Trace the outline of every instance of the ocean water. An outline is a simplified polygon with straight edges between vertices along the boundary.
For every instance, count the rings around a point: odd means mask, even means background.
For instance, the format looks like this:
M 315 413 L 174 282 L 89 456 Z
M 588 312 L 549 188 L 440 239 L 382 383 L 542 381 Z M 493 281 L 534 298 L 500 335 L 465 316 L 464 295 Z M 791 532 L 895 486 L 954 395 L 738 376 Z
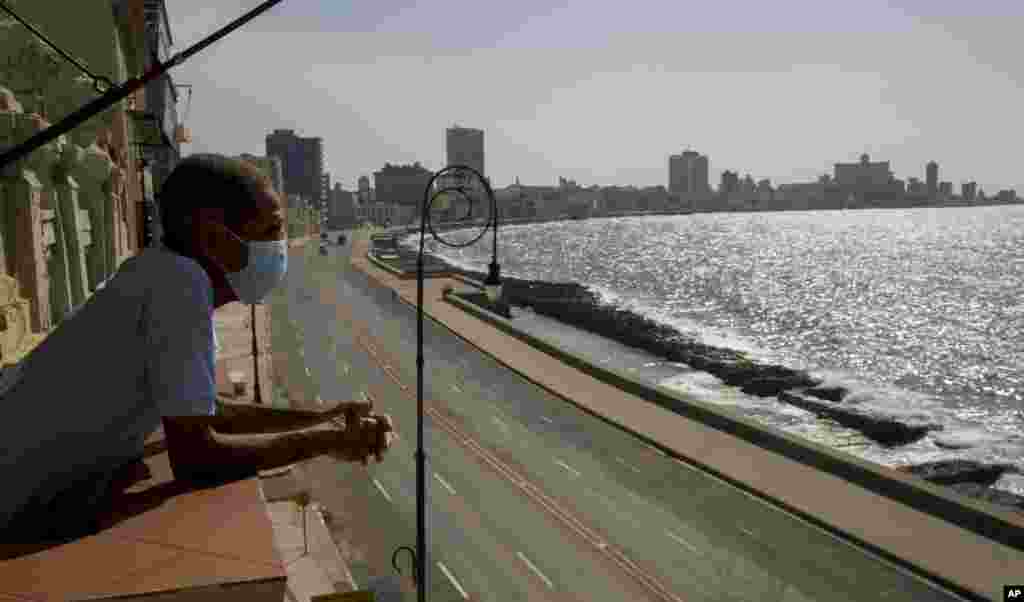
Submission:
M 503 274 L 523 278 L 586 284 L 608 301 L 668 325 L 705 343 L 745 351 L 753 357 L 806 370 L 851 389 L 860 403 L 882 407 L 889 412 L 925 416 L 943 424 L 946 429 L 910 446 L 887 450 L 774 399 L 747 396 L 711 377 L 524 311 L 516 318 L 524 328 L 557 338 L 562 343 L 597 360 L 636 373 L 639 377 L 734 409 L 778 427 L 886 465 L 956 457 L 1024 464 L 1024 206 L 715 214 L 586 220 L 505 227 L 499 233 L 499 259 Z M 485 272 L 492 253 L 489 236 L 474 246 L 455 250 L 428 239 L 427 249 L 456 264 Z M 997 486 L 1024 494 L 1024 478 L 1009 474 Z M 462 242 L 476 235 L 476 230 L 445 233 L 446 240 Z

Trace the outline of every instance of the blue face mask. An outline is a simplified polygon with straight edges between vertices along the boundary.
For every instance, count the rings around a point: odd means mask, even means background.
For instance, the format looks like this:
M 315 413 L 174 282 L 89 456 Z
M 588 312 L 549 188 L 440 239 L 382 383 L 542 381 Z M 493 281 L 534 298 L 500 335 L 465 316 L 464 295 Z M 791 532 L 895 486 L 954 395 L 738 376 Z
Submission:
M 246 304 L 258 304 L 283 280 L 287 270 L 287 240 L 276 240 L 274 241 L 244 241 L 248 248 L 248 264 L 240 272 L 226 272 L 226 279 L 240 301 Z

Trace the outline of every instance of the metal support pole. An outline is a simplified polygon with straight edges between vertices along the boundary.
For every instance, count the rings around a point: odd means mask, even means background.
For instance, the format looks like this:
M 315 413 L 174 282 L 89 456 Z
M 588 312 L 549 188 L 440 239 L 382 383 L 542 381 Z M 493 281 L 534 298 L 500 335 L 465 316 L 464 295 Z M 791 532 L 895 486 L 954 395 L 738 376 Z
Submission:
M 413 577 L 417 585 L 417 602 L 426 602 L 427 596 L 429 568 L 427 544 L 426 469 L 426 460 L 424 430 L 424 353 L 423 349 L 424 329 L 424 251 L 425 237 L 428 227 L 432 236 L 444 245 L 457 248 L 468 247 L 481 239 L 490 227 L 495 228 L 494 243 L 494 260 L 492 273 L 497 281 L 497 207 L 493 192 L 482 174 L 466 166 L 451 166 L 443 169 L 433 176 L 427 185 L 420 215 L 420 244 L 417 259 L 417 446 L 415 454 L 416 470 L 416 500 L 417 534 L 416 549 L 413 560 Z M 445 173 L 453 170 L 457 172 L 469 171 L 480 179 L 494 213 L 494 219 L 487 222 L 482 232 L 476 238 L 461 244 L 447 242 L 438 236 L 429 220 L 430 207 L 437 196 L 453 192 L 469 200 L 470 213 L 473 201 L 467 194 L 468 187 L 460 186 L 433 191 L 435 181 Z M 407 547 L 396 549 L 395 556 L 401 550 Z

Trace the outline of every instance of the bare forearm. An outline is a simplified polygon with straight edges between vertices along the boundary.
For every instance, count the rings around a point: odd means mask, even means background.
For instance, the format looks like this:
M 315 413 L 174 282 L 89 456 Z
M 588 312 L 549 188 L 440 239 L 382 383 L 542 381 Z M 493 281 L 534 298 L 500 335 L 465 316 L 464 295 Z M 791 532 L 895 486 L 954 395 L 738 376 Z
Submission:
M 338 437 L 338 431 L 329 429 L 308 429 L 291 432 L 272 434 L 242 435 L 228 435 L 216 434 L 217 462 L 250 469 L 254 471 L 266 470 L 299 462 L 328 453 Z
M 329 410 L 324 411 L 274 408 L 265 406 L 231 403 L 218 400 L 218 415 L 224 419 L 217 421 L 216 431 L 228 434 L 257 433 L 277 433 L 302 429 L 317 425 L 337 416 L 340 412 Z
M 338 436 L 337 431 L 328 429 L 308 429 L 299 431 L 270 434 L 240 435 L 228 435 L 217 433 L 200 445 L 194 440 L 184 449 L 170 450 L 176 475 L 202 480 L 252 475 L 261 470 L 268 470 L 299 462 L 328 453 Z

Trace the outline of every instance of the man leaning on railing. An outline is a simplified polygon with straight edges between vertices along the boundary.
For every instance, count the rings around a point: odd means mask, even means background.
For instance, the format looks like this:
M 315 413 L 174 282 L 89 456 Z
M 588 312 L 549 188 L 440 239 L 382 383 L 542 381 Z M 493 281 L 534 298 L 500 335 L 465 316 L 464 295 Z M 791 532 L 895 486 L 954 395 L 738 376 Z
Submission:
M 281 201 L 266 178 L 250 165 L 215 155 L 201 155 L 182 160 L 167 180 L 161 193 L 164 242 L 125 262 L 112 279 L 22 361 L 16 376 L 0 393 L 6 419 L 0 421 L 0 543 L 32 543 L 84 536 L 97 530 L 97 518 L 117 492 L 150 475 L 142 459 L 144 441 L 163 424 L 169 458 L 176 480 L 209 483 L 254 476 L 257 472 L 328 454 L 350 461 L 367 462 L 370 456 L 380 457 L 391 446 L 391 417 L 373 414 L 367 403 L 342 402 L 322 411 L 300 411 L 221 403 L 217 401 L 213 341 L 213 311 L 231 302 L 258 303 L 283 280 L 288 265 Z

